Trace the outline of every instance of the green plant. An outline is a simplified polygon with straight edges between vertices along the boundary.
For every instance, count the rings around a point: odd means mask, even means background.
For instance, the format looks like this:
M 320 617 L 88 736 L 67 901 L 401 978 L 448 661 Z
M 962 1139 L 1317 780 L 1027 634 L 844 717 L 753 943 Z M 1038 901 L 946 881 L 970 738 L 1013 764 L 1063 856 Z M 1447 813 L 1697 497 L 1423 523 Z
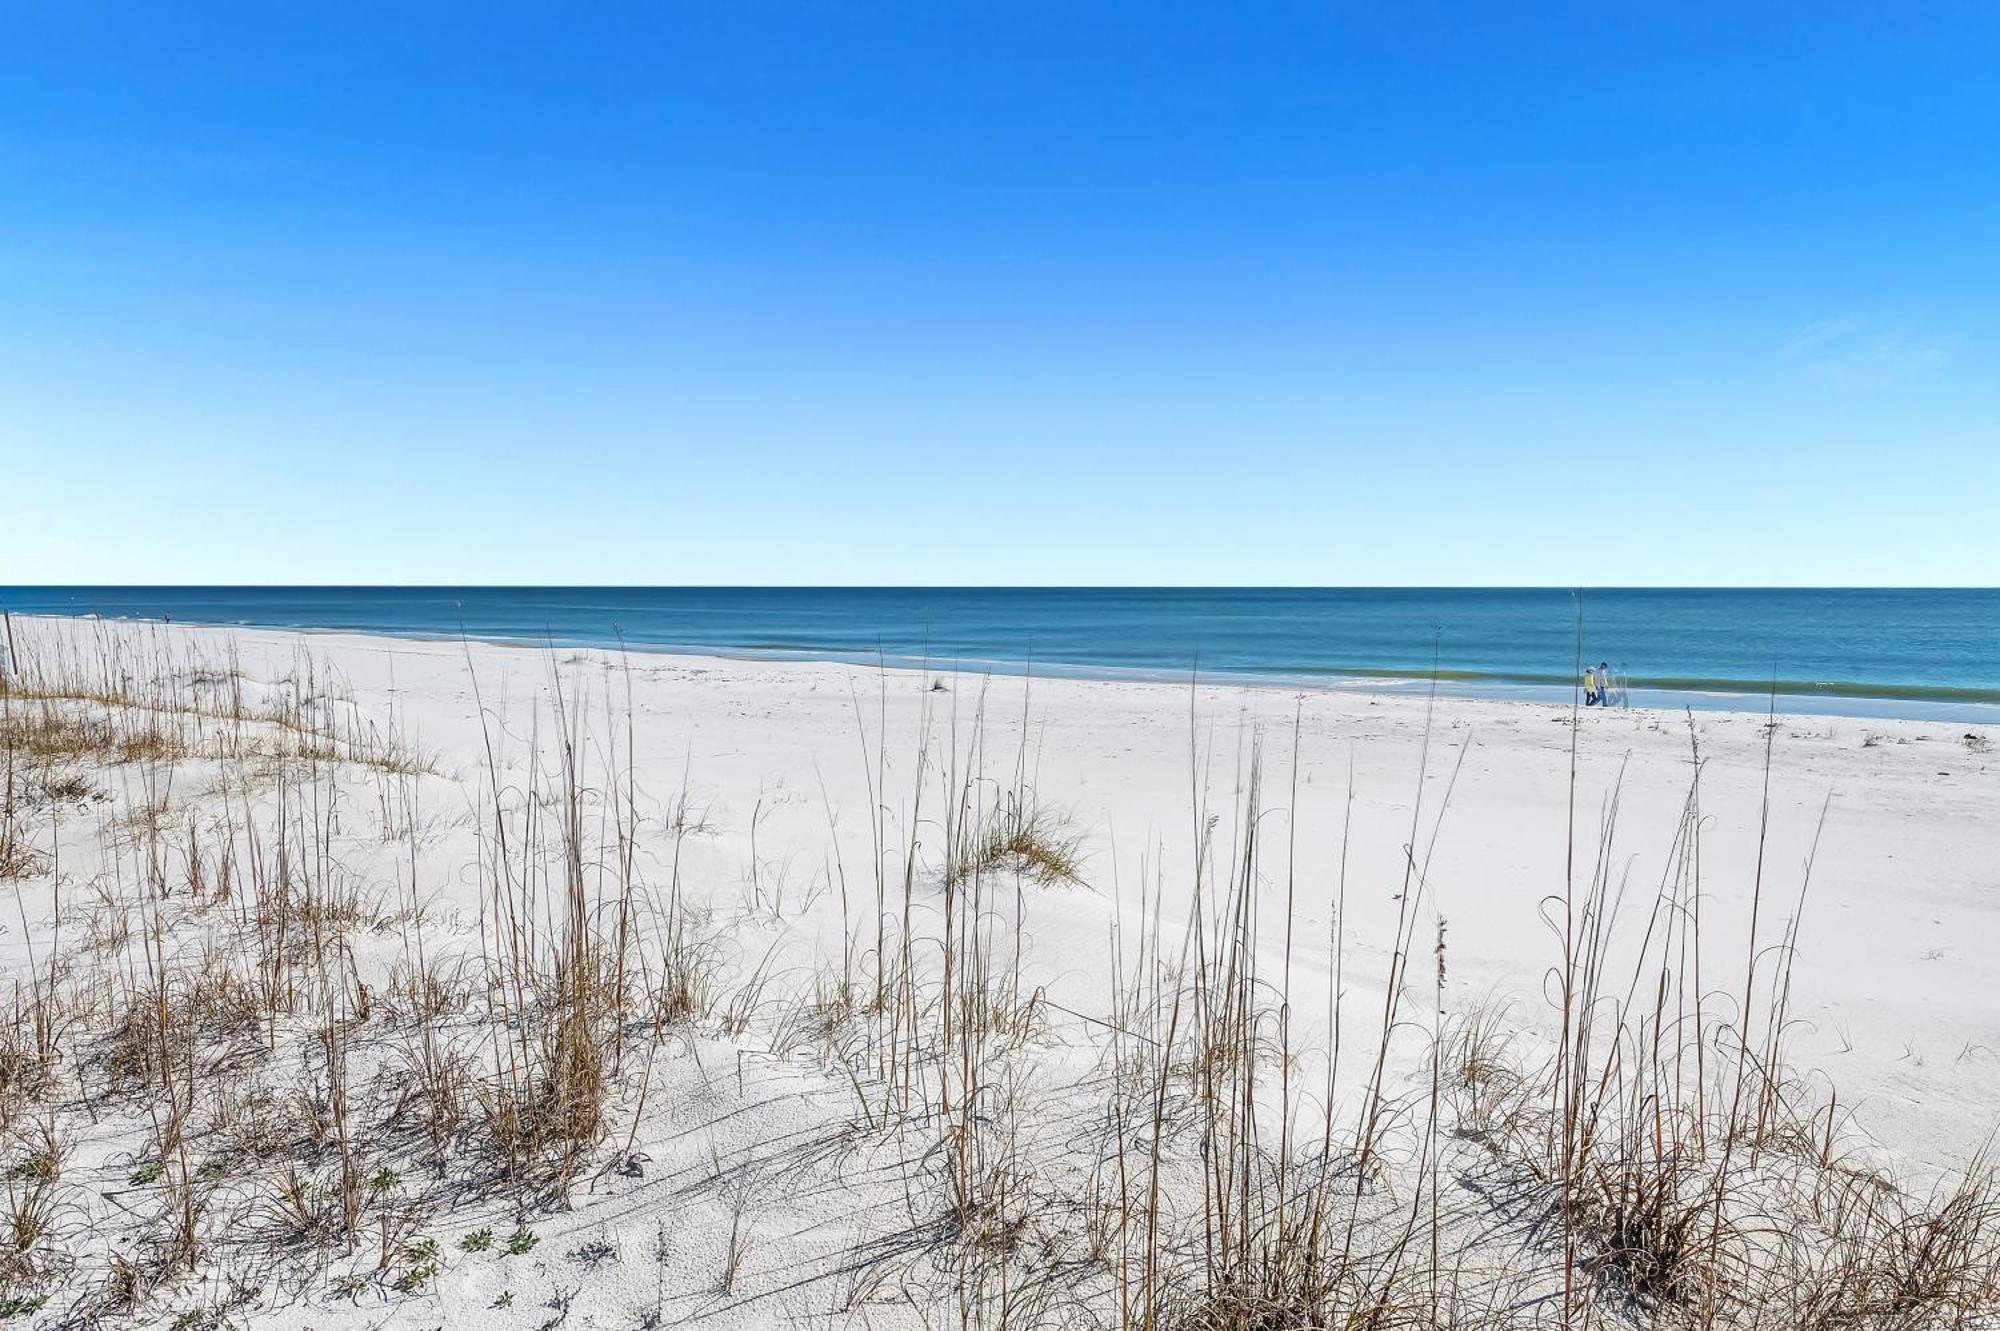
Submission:
M 469 1253 L 481 1253 L 490 1249 L 494 1241 L 494 1234 L 492 1228 L 482 1228 L 465 1235 L 459 1241 L 460 1250 Z
M 522 1226 L 517 1228 L 507 1241 L 505 1251 L 512 1256 L 524 1255 L 533 1249 L 539 1242 L 539 1237 L 526 1227 Z
M 434 1280 L 442 1272 L 442 1255 L 440 1246 L 435 1238 L 426 1236 L 415 1240 L 404 1247 L 402 1254 L 408 1264 L 393 1282 L 393 1289 L 405 1294 L 415 1293 Z

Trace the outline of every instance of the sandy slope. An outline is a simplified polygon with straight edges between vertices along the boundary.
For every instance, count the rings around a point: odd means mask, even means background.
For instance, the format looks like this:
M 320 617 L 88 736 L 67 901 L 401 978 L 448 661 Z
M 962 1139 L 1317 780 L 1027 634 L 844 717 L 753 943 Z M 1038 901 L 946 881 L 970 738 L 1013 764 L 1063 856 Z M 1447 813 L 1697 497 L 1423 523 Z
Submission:
M 498 737 L 500 766 L 517 774 L 548 737 L 551 674 L 560 668 L 598 746 L 623 733 L 629 689 L 636 787 L 659 809 L 684 798 L 698 830 L 680 841 L 686 899 L 710 907 L 726 970 L 739 981 L 762 970 L 773 994 L 803 991 L 841 957 L 840 878 L 848 880 L 850 929 L 871 943 L 870 787 L 879 745 L 889 839 L 906 839 L 920 737 L 1003 786 L 1024 782 L 1085 836 L 1084 886 L 1031 886 L 1024 895 L 1023 987 L 1044 990 L 1054 1015 L 1033 1076 L 1037 1093 L 1057 1094 L 1095 1065 L 1092 1022 L 1112 1013 L 1114 927 L 1130 941 L 1150 926 L 1138 901 L 1153 890 L 1159 937 L 1181 936 L 1200 799 L 1223 811 L 1262 763 L 1266 973 L 1281 974 L 1283 901 L 1292 891 L 1294 1044 L 1325 1045 L 1333 904 L 1345 862 L 1348 1002 L 1379 1007 L 1407 851 L 1428 859 L 1424 952 L 1441 914 L 1447 925 L 1447 1011 L 1498 997 L 1529 1032 L 1548 1022 L 1544 984 L 1553 956 L 1548 900 L 1599 862 L 1599 829 L 1616 792 L 1615 827 L 1605 861 L 1642 904 L 1663 877 L 1692 775 L 1691 744 L 1703 755 L 1701 853 L 1712 938 L 1740 940 L 1758 875 L 1765 718 L 1739 713 L 1582 712 L 1531 704 L 1360 692 L 1313 693 L 872 671 L 843 666 L 595 653 L 173 626 L 103 629 L 237 657 L 248 681 L 272 689 L 310 653 L 332 667 L 362 713 L 388 717 L 438 756 L 420 797 L 433 826 L 419 869 L 433 955 L 474 946 L 478 923 L 478 823 L 487 737 Z M 574 1210 L 529 1214 L 495 1191 L 434 1224 L 449 1257 L 434 1296 L 328 1295 L 319 1276 L 280 1298 L 281 1280 L 232 1316 L 261 1326 L 643 1324 L 650 1308 L 670 1322 L 916 1325 L 892 1236 L 910 1234 L 912 1162 L 879 1144 L 837 1146 L 820 1128 L 847 1118 L 842 1079 L 809 1058 L 772 1058 L 768 1016 L 734 1036 L 692 1031 L 659 1064 L 632 1142 L 642 1168 L 579 1186 Z M 2000 1078 L 2000 737 L 1947 724 L 1781 717 L 1771 744 L 1761 926 L 1769 944 L 1793 910 L 1817 835 L 1796 977 L 1797 1060 L 1825 1074 L 1885 1156 L 1917 1170 L 1961 1165 L 1992 1126 Z M 95 1195 L 120 1191 L 145 1127 L 129 1106 L 126 1136 L 105 1127 L 65 1177 Z M 22 911 L 0 943 L 15 978 L 26 972 L 26 935 L 48 942 L 54 906 L 47 877 L 21 885 Z M 86 814 L 62 832 L 71 891 L 116 867 Z M 506 1236 L 523 1214 L 541 1241 L 521 1257 L 462 1255 L 450 1243 L 481 1223 Z M 395 854 L 356 843 L 352 871 L 393 884 L 406 876 Z M 730 1294 L 717 1281 L 732 1224 L 752 1235 Z M 118 1234 L 78 1236 L 78 1285 Z M 361 964 L 387 970 L 403 943 L 363 942 Z M 641 873 L 663 882 L 667 842 L 650 839 Z M 145 797 L 129 769 L 106 777 L 126 805 Z M 940 841 L 936 804 L 917 812 L 919 841 Z M 119 1210 L 79 1199 L 76 1214 L 116 1218 Z M 200 1306 L 198 1289 L 168 1296 L 172 1308 Z M 16 621 L 21 633 L 81 631 Z M 357 775 L 354 808 L 374 798 Z
M 1190 765 L 1198 760 L 1210 791 L 1226 798 L 1253 743 L 1263 742 L 1270 804 L 1287 803 L 1295 711 L 1299 721 L 1298 936 L 1323 940 L 1330 919 L 1350 761 L 1354 808 L 1348 870 L 1354 939 L 1387 939 L 1420 772 L 1430 801 L 1419 830 L 1432 836 L 1438 800 L 1450 789 L 1430 875 L 1448 922 L 1454 986 L 1537 1000 L 1550 949 L 1539 904 L 1562 887 L 1569 818 L 1570 708 L 1395 694 L 1311 693 L 941 675 L 636 654 L 629 659 L 643 783 L 664 797 L 686 780 L 713 828 L 691 881 L 721 907 L 739 906 L 747 891 L 748 823 L 762 802 L 758 857 L 800 897 L 824 874 L 827 799 L 845 824 L 847 855 L 866 864 L 864 727 L 871 736 L 886 693 L 890 769 L 913 762 L 921 713 L 968 733 L 983 708 L 989 776 L 1011 781 L 1026 700 L 1030 779 L 1043 798 L 1069 809 L 1088 836 L 1090 892 L 1038 902 L 1054 919 L 1030 939 L 1034 978 L 1070 1007 L 1101 1013 L 1108 923 L 1150 853 L 1165 860 L 1169 910 L 1191 838 Z M 1811 888 L 1798 977 L 1801 1013 L 1821 1029 L 1811 1047 L 1848 1096 L 1867 1096 L 1870 1126 L 1902 1150 L 1957 1149 L 1987 1132 L 2000 1080 L 2000 821 L 2000 754 L 1947 723 L 1781 717 L 1770 755 L 1771 818 L 1764 868 L 1771 920 L 1791 912 L 1823 807 L 1826 818 Z M 1690 724 L 1704 753 L 1710 887 L 1718 912 L 1746 912 L 1756 866 L 1765 718 L 1755 713 L 1584 712 L 1576 749 L 1575 841 L 1586 873 L 1604 803 L 1620 785 L 1615 861 L 1639 894 L 1658 880 L 1690 777 Z M 329 634 L 310 638 L 366 704 L 393 700 L 409 727 L 466 773 L 475 768 L 480 736 L 468 673 L 477 670 L 490 708 L 521 707 L 548 684 L 550 655 L 525 649 L 404 642 Z M 248 668 L 262 655 L 279 674 L 296 649 L 289 635 L 236 632 Z

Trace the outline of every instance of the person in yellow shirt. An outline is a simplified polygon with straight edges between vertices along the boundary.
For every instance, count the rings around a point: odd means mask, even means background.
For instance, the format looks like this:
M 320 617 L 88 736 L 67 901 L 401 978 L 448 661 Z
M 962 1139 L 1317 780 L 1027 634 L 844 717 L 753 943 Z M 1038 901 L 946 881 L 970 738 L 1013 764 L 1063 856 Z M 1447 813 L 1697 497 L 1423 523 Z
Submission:
M 1584 706 L 1590 706 L 1597 705 L 1601 698 L 1601 691 L 1598 676 L 1598 670 L 1594 667 L 1586 667 L 1583 675 L 1584 695 Z

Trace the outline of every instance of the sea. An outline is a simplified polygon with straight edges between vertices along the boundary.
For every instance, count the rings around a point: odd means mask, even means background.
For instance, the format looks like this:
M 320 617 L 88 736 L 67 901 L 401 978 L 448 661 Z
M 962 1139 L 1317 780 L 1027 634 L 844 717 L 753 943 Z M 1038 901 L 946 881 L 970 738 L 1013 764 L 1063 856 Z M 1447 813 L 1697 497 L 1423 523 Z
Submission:
M 0 588 L 0 611 L 293 629 L 786 660 L 828 660 L 895 667 L 1324 688 L 1416 690 L 1568 702 L 1577 694 L 1580 665 L 1609 664 L 1632 706 L 1725 708 L 2000 723 L 2000 589 L 1780 589 L 937 587 L 789 587 L 74 586 Z

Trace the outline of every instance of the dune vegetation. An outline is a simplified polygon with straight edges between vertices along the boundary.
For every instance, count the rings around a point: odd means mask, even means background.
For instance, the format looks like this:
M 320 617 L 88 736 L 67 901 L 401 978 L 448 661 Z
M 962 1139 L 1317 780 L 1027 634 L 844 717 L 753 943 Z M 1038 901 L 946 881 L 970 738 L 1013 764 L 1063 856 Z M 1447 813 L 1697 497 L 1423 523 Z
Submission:
M 1710 808 L 1691 726 L 1683 804 L 1657 880 L 1632 881 L 1617 850 L 1619 802 L 1571 799 L 1569 869 L 1539 892 L 1548 938 L 1540 1000 L 1482 998 L 1455 981 L 1456 935 L 1429 873 L 1465 749 L 1429 748 L 1401 814 L 1396 881 L 1349 881 L 1352 791 L 1313 814 L 1342 849 L 1336 862 L 1301 869 L 1298 728 L 1248 726 L 1218 752 L 1191 717 L 1184 804 L 1158 810 L 1154 847 L 1112 846 L 1037 781 L 1032 716 L 990 716 L 977 686 L 924 691 L 922 677 L 848 673 L 853 800 L 795 787 L 740 809 L 705 804 L 700 770 L 640 760 L 640 733 L 671 722 L 635 703 L 631 662 L 613 655 L 523 651 L 530 688 L 465 651 L 461 671 L 478 742 L 440 747 L 394 700 L 358 699 L 335 658 L 299 637 L 287 669 L 245 664 L 225 636 L 83 622 L 13 621 L 0 700 L 0 885 L 8 1021 L 0 1025 L 0 1319 L 24 1326 L 846 1326 L 1224 1329 L 1462 1327 L 1917 1328 L 1979 1326 L 2000 1312 L 2000 1192 L 1984 1155 L 1919 1183 L 1860 1147 L 1836 1086 L 1793 1065 L 1794 977 L 1814 906 L 1812 863 L 1718 862 L 1702 841 L 1718 815 L 1758 822 L 1761 810 Z M 1085 891 L 1113 899 L 1101 939 L 1109 1005 L 1088 1011 L 1061 1003 L 1032 962 L 1048 914 Z M 758 844 L 780 797 L 821 821 L 818 853 Z M 1749 892 L 1748 927 L 1703 921 L 1715 876 Z M 1392 898 L 1393 930 L 1357 936 L 1347 901 Z M 885 721 L 889 692 L 921 695 L 915 732 Z M 716 869 L 722 819 L 748 848 L 726 879 Z

